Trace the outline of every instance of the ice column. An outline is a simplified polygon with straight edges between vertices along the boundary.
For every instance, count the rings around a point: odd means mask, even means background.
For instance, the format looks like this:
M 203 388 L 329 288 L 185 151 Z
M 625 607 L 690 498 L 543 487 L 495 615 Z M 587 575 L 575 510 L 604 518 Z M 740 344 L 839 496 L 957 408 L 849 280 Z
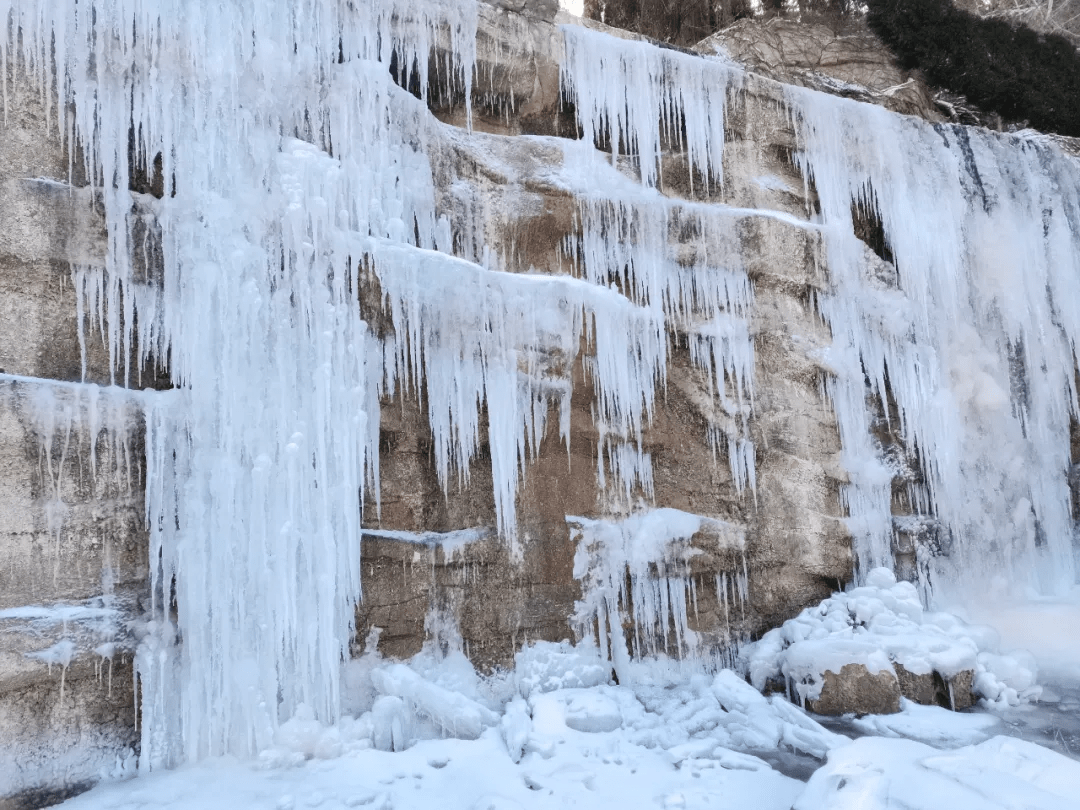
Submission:
M 435 221 L 431 178 L 416 117 L 424 105 L 393 85 L 385 69 L 393 57 L 426 94 L 429 71 L 468 90 L 472 75 L 476 12 L 473 2 L 343 3 L 314 0 L 291 4 L 152 0 L 94 0 L 88 2 L 0 2 L 0 14 L 11 23 L 3 57 L 27 60 L 46 94 L 56 85 L 61 101 L 54 120 L 70 143 L 81 142 L 85 174 L 102 190 L 109 240 L 105 271 L 75 268 L 76 289 L 88 326 L 104 328 L 113 363 L 125 369 L 132 349 L 167 364 L 177 391 L 147 398 L 147 507 L 158 631 L 140 651 L 145 766 L 221 753 L 251 754 L 268 744 L 277 722 L 303 701 L 325 722 L 336 719 L 339 667 L 348 642 L 359 585 L 360 508 L 364 484 L 377 476 L 378 392 L 383 379 L 382 352 L 359 317 L 356 296 L 368 238 L 434 243 Z M 143 166 L 160 154 L 165 195 L 150 206 L 160 232 L 163 279 L 147 279 L 138 256 L 142 224 L 129 190 L 129 147 Z M 437 69 L 427 61 L 437 41 L 446 57 Z

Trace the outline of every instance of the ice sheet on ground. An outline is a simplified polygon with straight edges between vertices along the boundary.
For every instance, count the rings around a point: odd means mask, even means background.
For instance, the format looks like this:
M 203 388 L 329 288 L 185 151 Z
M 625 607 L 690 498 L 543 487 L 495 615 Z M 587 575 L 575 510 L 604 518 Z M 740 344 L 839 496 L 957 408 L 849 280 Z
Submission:
M 366 680 L 366 696 L 335 726 L 326 726 L 304 705 L 278 728 L 273 746 L 262 753 L 257 764 L 220 759 L 144 775 L 124 783 L 106 783 L 64 805 L 89 810 L 190 807 L 231 809 L 238 807 L 301 808 L 305 807 L 458 808 L 638 807 L 802 809 L 851 808 L 1064 808 L 1080 786 L 1080 764 L 1021 740 L 1001 738 L 946 752 L 909 740 L 873 737 L 853 741 L 826 729 L 779 695 L 767 699 L 731 669 L 709 674 L 670 660 L 634 662 L 628 682 L 617 686 L 598 676 L 604 664 L 594 646 L 543 642 L 526 647 L 518 656 L 518 671 L 480 680 L 460 653 L 440 654 L 433 644 L 407 664 L 387 661 L 371 650 L 350 664 L 346 694 Z M 886 718 L 863 718 L 861 730 L 881 734 L 920 736 L 937 745 L 953 746 L 984 737 L 991 718 L 905 704 L 902 714 Z M 781 747 L 807 751 L 828 760 L 806 786 L 781 774 L 758 756 Z M 1027 804 L 1007 804 L 1020 796 Z
M 242 807 L 294 810 L 310 807 L 332 810 L 354 807 L 404 810 L 426 808 L 445 810 L 508 810 L 576 807 L 618 810 L 629 808 L 745 809 L 788 810 L 803 784 L 766 768 L 758 771 L 720 767 L 677 768 L 661 751 L 649 750 L 617 738 L 598 739 L 594 734 L 560 745 L 548 760 L 532 755 L 518 765 L 508 756 L 499 732 L 489 728 L 477 741 L 426 740 L 398 754 L 369 749 L 351 751 L 333 760 L 302 760 L 293 767 L 261 768 L 226 760 L 210 760 L 200 765 L 153 773 L 124 783 L 104 785 L 62 805 L 73 810 L 146 810 L 168 807 L 232 810 Z
M 830 753 L 827 764 L 814 773 L 793 810 L 957 810 L 995 810 L 1001 808 L 1032 810 L 1067 810 L 1075 808 L 1080 791 L 1080 764 L 1036 744 L 1012 738 L 998 736 L 979 744 L 945 752 L 911 740 L 865 737 Z
M 900 713 L 890 715 L 868 715 L 850 720 L 852 726 L 865 734 L 873 736 L 905 738 L 922 742 L 937 748 L 951 748 L 980 742 L 1000 730 L 1001 720 L 993 714 L 956 712 L 937 706 L 922 706 L 902 697 Z
M 174 771 L 158 771 L 123 784 L 104 784 L 64 806 L 89 809 L 180 806 L 205 808 L 274 807 L 488 808 L 565 807 L 789 808 L 803 786 L 751 754 L 733 749 L 739 727 L 772 723 L 769 742 L 775 747 L 788 725 L 813 731 L 817 725 L 788 703 L 781 712 L 731 671 L 714 676 L 680 674 L 676 661 L 639 672 L 669 672 L 668 680 L 642 677 L 639 684 L 617 686 L 606 682 L 610 673 L 593 645 L 537 643 L 518 654 L 518 671 L 480 680 L 460 653 L 440 654 L 433 644 L 407 664 L 382 660 L 369 640 L 369 651 L 349 664 L 343 680 L 355 714 L 327 727 L 304 705 L 278 727 L 272 747 L 261 752 L 258 765 L 215 759 Z M 714 684 L 734 710 L 726 713 L 713 691 Z M 848 742 L 821 729 L 821 735 Z

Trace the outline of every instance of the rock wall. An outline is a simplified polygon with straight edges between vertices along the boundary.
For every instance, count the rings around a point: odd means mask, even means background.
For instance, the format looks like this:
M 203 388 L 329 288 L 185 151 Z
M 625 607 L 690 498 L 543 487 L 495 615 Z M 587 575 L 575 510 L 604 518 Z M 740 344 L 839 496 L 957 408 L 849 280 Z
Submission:
M 826 284 L 817 235 L 797 224 L 813 211 L 803 179 L 789 158 L 795 143 L 778 84 L 751 77 L 729 115 L 723 189 L 710 192 L 708 200 L 744 209 L 736 229 L 756 296 L 751 325 L 755 355 L 755 402 L 750 431 L 757 451 L 757 493 L 737 492 L 726 459 L 711 448 L 707 434 L 720 417 L 707 380 L 674 335 L 666 390 L 642 440 L 653 461 L 654 504 L 719 518 L 745 528 L 749 600 L 734 627 L 724 624 L 714 588 L 700 588 L 693 629 L 710 635 L 722 646 L 783 621 L 795 607 L 817 601 L 851 576 L 850 540 L 842 519 L 836 488 L 846 477 L 838 462 L 839 441 L 834 418 L 822 396 L 816 353 L 831 337 L 812 308 L 813 293 Z M 479 664 L 503 664 L 523 638 L 565 638 L 578 585 L 571 576 L 575 547 L 568 534 L 566 515 L 609 516 L 596 476 L 598 436 L 591 414 L 592 398 L 579 358 L 573 376 L 569 450 L 561 441 L 553 418 L 536 458 L 526 463 L 517 499 L 525 561 L 519 568 L 492 539 L 469 547 L 444 570 L 429 550 L 398 549 L 383 539 L 365 546 L 364 594 L 357 635 L 373 624 L 389 628 L 380 641 L 383 649 L 401 655 L 419 650 L 425 612 L 440 605 L 442 587 L 464 593 L 462 635 Z M 517 271 L 568 272 L 563 240 L 579 230 L 577 199 L 552 179 L 565 157 L 557 142 L 520 135 L 573 134 L 574 125 L 559 97 L 558 68 L 563 44 L 553 24 L 482 6 L 477 73 L 478 78 L 472 138 L 457 140 L 452 153 L 436 156 L 439 185 L 457 232 L 478 232 L 503 251 L 503 262 Z M 417 532 L 447 532 L 495 525 L 489 462 L 482 451 L 465 487 L 441 493 L 430 452 L 430 434 L 419 402 L 406 400 L 383 405 L 380 462 L 383 484 L 381 516 L 369 502 L 364 515 L 369 527 Z M 694 200 L 683 154 L 673 151 L 665 157 L 663 192 L 671 198 Z M 461 123 L 461 110 L 450 105 L 433 111 L 442 120 Z M 725 570 L 704 564 L 693 571 L 703 584 Z M 498 587 L 468 586 L 470 565 Z M 684 251 L 710 248 L 687 241 Z
M 536 453 L 525 463 L 517 498 L 521 559 L 497 537 L 490 454 L 482 448 L 465 480 L 442 490 L 436 470 L 424 391 L 401 390 L 382 403 L 380 430 L 381 491 L 364 505 L 363 598 L 357 612 L 357 646 L 378 626 L 382 652 L 399 657 L 415 654 L 432 632 L 431 616 L 454 616 L 466 652 L 484 669 L 505 665 L 524 641 L 568 638 L 584 629 L 573 620 L 582 585 L 573 575 L 577 540 L 566 517 L 621 518 L 634 506 L 669 507 L 727 522 L 746 538 L 737 552 L 700 532 L 687 573 L 696 585 L 696 604 L 689 623 L 708 647 L 722 652 L 782 621 L 851 579 L 852 556 L 837 489 L 845 480 L 835 419 L 823 394 L 819 351 L 832 340 L 812 304 L 827 279 L 817 232 L 801 226 L 814 213 L 814 193 L 791 160 L 795 135 L 776 81 L 750 74 L 728 113 L 724 187 L 701 193 L 676 146 L 665 152 L 661 190 L 670 198 L 723 203 L 738 209 L 734 230 L 753 288 L 754 403 L 748 424 L 756 455 L 756 491 L 736 486 L 726 458 L 708 438 L 724 423 L 709 378 L 692 362 L 687 344 L 671 333 L 667 382 L 641 440 L 653 468 L 652 496 L 639 489 L 621 501 L 597 483 L 599 436 L 587 344 L 563 373 L 573 384 L 567 442 L 551 417 Z M 80 329 L 74 287 L 79 268 L 101 265 L 107 237 L 94 194 L 70 164 L 44 97 L 14 65 L 6 124 L 0 128 L 0 313 L 0 737 L 0 808 L 35 806 L 119 767 L 138 739 L 131 659 L 144 615 L 148 574 L 147 537 L 142 515 L 142 417 L 136 388 L 167 386 L 167 374 L 121 357 L 129 388 L 106 387 L 117 375 L 97 328 Z M 505 1 L 481 7 L 472 132 L 467 135 L 461 98 L 431 102 L 433 116 L 456 128 L 432 158 L 442 204 L 456 231 L 499 249 L 507 269 L 563 275 L 574 269 L 564 246 L 580 230 L 580 201 L 554 177 L 566 154 L 554 136 L 578 137 L 575 119 L 560 97 L 559 69 L 563 46 L 555 4 Z M 373 329 L 388 328 L 375 282 L 360 298 Z M 689 254 L 711 246 L 677 230 L 668 236 L 677 249 Z M 732 586 L 730 604 L 716 590 L 718 576 L 731 583 L 746 575 L 742 599 Z M 133 191 L 133 206 L 153 216 L 154 196 Z
M 49 110 L 22 71 L 12 71 L 6 125 L 0 128 L 0 363 L 0 740 L 0 808 L 42 806 L 84 788 L 105 772 L 113 772 L 137 744 L 133 669 L 134 635 L 127 623 L 142 612 L 139 604 L 148 577 L 146 532 L 143 526 L 141 413 L 124 390 L 79 385 L 85 352 L 88 381 L 109 382 L 108 357 L 100 335 L 90 332 L 81 350 L 71 266 L 101 264 L 105 249 L 105 232 L 90 189 L 68 185 L 68 160 L 55 128 L 55 109 Z

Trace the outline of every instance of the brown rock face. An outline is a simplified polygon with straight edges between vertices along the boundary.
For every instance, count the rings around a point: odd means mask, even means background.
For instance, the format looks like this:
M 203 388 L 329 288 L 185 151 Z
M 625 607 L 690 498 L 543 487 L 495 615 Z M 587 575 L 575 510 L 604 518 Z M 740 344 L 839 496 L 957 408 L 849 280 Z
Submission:
M 69 164 L 53 124 L 47 124 L 41 96 L 19 70 L 9 76 L 9 116 L 0 129 L 0 349 L 0 483 L 0 612 L 31 607 L 47 611 L 36 616 L 0 616 L 0 809 L 44 807 L 86 787 L 138 745 L 132 661 L 135 640 L 123 625 L 141 612 L 139 602 L 148 585 L 148 539 L 143 523 L 143 429 L 141 412 L 123 391 L 83 388 L 67 384 L 81 379 L 108 384 L 111 377 L 107 350 L 97 330 L 88 330 L 80 346 L 72 264 L 101 268 L 105 254 L 105 227 L 90 189 L 66 185 Z M 46 613 L 57 602 L 81 609 L 114 611 L 106 629 L 99 620 L 66 622 Z M 140 385 L 138 370 L 130 364 L 131 384 Z M 149 369 L 140 384 L 152 385 L 155 376 Z
M 9 781 L 5 786 L 5 797 L 0 797 L 0 810 L 23 810 L 48 806 L 85 790 L 96 781 L 99 768 L 114 768 L 119 757 L 131 756 L 138 746 L 133 666 L 130 657 L 117 654 L 111 663 L 106 661 L 95 666 L 75 667 L 62 674 L 60 667 L 54 667 L 50 677 L 36 676 L 32 685 L 0 692 L 0 727 L 4 732 L 4 744 L 0 751 L 0 769 Z
M 782 82 L 801 85 L 882 105 L 897 112 L 937 120 L 943 118 L 926 87 L 916 78 L 900 70 L 890 53 L 868 29 L 857 29 L 840 33 L 825 25 L 803 23 L 777 18 L 762 20 L 747 18 L 739 21 L 697 44 L 694 49 L 707 53 L 721 51 L 755 72 Z
M 872 675 L 863 664 L 845 664 L 838 674 L 827 670 L 824 674 L 824 680 L 819 699 L 806 701 L 806 709 L 821 715 L 836 716 L 849 713 L 861 714 L 889 714 L 898 712 L 900 708 L 901 687 L 896 674 L 888 669 Z
M 966 670 L 959 673 L 949 681 L 951 709 L 958 711 L 970 708 L 977 702 L 977 698 L 973 691 L 974 674 L 973 670 Z

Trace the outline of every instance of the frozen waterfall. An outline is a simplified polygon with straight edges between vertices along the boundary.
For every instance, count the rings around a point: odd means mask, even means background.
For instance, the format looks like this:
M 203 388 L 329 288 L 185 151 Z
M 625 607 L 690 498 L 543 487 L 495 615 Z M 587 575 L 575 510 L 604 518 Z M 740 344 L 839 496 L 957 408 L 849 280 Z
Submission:
M 156 631 L 140 650 L 144 767 L 227 753 L 251 756 L 267 746 L 279 724 L 304 703 L 325 723 L 338 719 L 341 661 L 347 654 L 360 587 L 361 508 L 366 490 L 378 502 L 379 399 L 401 389 L 425 392 L 440 484 L 468 479 L 485 409 L 499 535 L 516 549 L 516 487 L 553 410 L 568 442 L 571 377 L 550 371 L 552 355 L 574 360 L 585 345 L 598 429 L 597 470 L 613 503 L 629 514 L 636 490 L 652 495 L 652 468 L 641 439 L 664 388 L 672 334 L 686 335 L 693 363 L 708 375 L 721 417 L 709 436 L 740 490 L 755 493 L 754 344 L 748 323 L 755 301 L 735 232 L 736 212 L 720 204 L 670 199 L 657 190 L 665 151 L 683 151 L 698 189 L 722 188 L 726 107 L 744 91 L 744 74 L 733 64 L 566 26 L 562 84 L 586 139 L 564 145 L 563 183 L 576 197 L 578 233 L 559 247 L 573 273 L 551 277 L 500 264 L 498 248 L 454 256 L 481 235 L 455 233 L 437 198 L 430 154 L 441 141 L 471 136 L 436 121 L 426 110 L 429 74 L 469 101 L 475 57 L 476 6 L 467 0 L 305 0 L 291 4 L 193 0 L 5 0 L 0 17 L 12 20 L 1 56 L 26 61 L 46 96 L 60 93 L 51 118 L 103 196 L 110 245 L 105 269 L 72 268 L 85 328 L 105 330 L 118 381 L 130 387 L 129 352 L 167 367 L 177 390 L 137 395 L 146 413 L 146 518 L 150 533 Z M 925 477 L 906 494 L 952 538 L 952 554 L 925 562 L 938 583 L 1007 575 L 1052 592 L 1075 581 L 1068 480 L 1070 420 L 1077 415 L 1076 343 L 1080 333 L 1080 166 L 1047 140 L 928 123 L 808 90 L 788 88 L 787 111 L 800 139 L 796 159 L 820 208 L 796 223 L 822 239 L 830 288 L 815 302 L 835 341 L 821 357 L 851 479 L 843 490 L 860 573 L 891 562 L 893 470 L 870 431 L 875 401 L 896 407 L 901 434 Z M 628 568 L 635 578 L 628 599 L 666 631 L 669 610 L 685 648 L 686 583 L 648 589 L 639 580 L 652 561 L 627 555 L 628 525 L 574 519 L 579 531 L 615 549 L 591 577 L 617 592 Z M 134 210 L 129 193 L 129 129 L 137 165 L 148 167 L 160 153 L 165 192 L 150 213 L 161 233 L 164 274 L 155 279 L 139 257 L 147 212 Z M 878 216 L 897 271 L 884 280 L 853 231 L 853 201 Z M 378 335 L 360 317 L 358 290 L 377 281 L 392 331 Z M 677 258 L 670 246 L 674 231 L 721 249 Z M 418 99 L 394 83 L 386 67 L 393 61 L 419 86 Z M 629 155 L 630 177 L 610 167 Z M 685 540 L 701 522 L 668 537 Z

